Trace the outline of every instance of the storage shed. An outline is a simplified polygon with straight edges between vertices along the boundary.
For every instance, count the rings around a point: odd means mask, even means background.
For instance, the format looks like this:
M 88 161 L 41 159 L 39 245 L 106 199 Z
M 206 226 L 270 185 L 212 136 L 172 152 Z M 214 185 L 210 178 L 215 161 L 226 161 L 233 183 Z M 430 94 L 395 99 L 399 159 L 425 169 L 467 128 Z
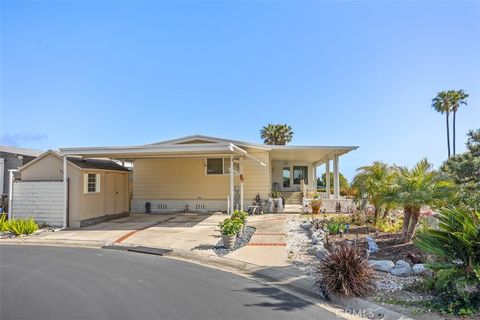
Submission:
M 110 160 L 73 157 L 67 157 L 68 192 L 67 215 L 68 226 L 74 228 L 87 226 L 96 223 L 123 216 L 129 213 L 128 178 L 129 170 L 117 163 Z M 14 180 L 12 202 L 12 214 L 14 218 L 32 217 L 40 223 L 45 223 L 49 225 L 61 225 L 65 215 L 64 204 L 65 189 L 63 183 L 63 159 L 57 152 L 49 150 L 25 165 L 19 168 L 21 180 Z

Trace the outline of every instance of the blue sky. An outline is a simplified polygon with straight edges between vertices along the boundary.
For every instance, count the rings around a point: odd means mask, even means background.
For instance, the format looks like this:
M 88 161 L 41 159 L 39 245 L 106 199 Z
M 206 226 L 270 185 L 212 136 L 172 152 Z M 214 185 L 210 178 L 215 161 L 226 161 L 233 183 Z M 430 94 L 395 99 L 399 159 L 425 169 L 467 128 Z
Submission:
M 0 1 L 1 84 L 0 143 L 40 149 L 76 146 L 132 145 L 148 143 L 195 133 L 260 142 L 259 131 L 267 123 L 288 123 L 294 128 L 294 144 L 315 145 L 359 145 L 359 149 L 341 158 L 340 169 L 351 179 L 357 167 L 378 160 L 410 166 L 424 156 L 438 166 L 446 158 L 445 118 L 431 109 L 431 100 L 439 90 L 464 88 L 470 95 L 469 102 L 457 115 L 457 150 L 464 150 L 465 134 L 469 129 L 480 128 L 480 1 L 463 2 L 455 1 L 355 2 L 197 1 L 170 2 L 86 1 L 82 2 Z

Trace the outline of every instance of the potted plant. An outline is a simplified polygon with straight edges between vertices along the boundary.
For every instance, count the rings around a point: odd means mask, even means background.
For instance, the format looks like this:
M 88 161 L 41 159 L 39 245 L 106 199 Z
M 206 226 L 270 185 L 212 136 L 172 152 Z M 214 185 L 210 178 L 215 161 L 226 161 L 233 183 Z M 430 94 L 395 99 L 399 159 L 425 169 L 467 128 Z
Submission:
M 237 219 L 241 224 L 240 232 L 236 235 L 240 236 L 243 236 L 243 232 L 244 233 L 248 215 L 248 213 L 240 210 L 235 210 L 232 214 L 230 218 L 230 219 L 234 220 Z
M 241 222 L 237 219 L 226 218 L 224 221 L 219 223 L 219 226 L 222 237 L 223 244 L 225 248 L 230 249 L 234 242 L 236 234 L 238 233 L 241 227 Z
M 316 198 L 316 199 L 311 200 L 310 204 L 312 209 L 312 213 L 315 214 L 319 214 L 322 203 L 321 199 Z

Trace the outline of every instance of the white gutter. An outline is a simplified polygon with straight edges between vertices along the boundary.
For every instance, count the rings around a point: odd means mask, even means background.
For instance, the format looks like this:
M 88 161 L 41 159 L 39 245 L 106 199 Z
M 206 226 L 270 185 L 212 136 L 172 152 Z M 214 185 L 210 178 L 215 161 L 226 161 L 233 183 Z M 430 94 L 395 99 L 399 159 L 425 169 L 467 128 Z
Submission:
M 236 152 L 259 163 L 261 165 L 265 167 L 266 165 L 265 163 L 253 156 L 243 149 L 233 144 L 230 144 L 230 149 L 232 152 Z

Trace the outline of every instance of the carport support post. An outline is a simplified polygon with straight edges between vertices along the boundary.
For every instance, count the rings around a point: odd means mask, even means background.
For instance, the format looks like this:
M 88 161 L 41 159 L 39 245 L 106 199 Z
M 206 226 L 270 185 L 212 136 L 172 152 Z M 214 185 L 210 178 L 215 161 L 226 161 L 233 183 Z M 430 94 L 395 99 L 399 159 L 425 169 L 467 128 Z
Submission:
M 230 212 L 228 213 L 232 214 L 234 210 L 234 176 L 233 159 L 233 155 L 231 155 L 230 158 Z
M 240 180 L 240 210 L 243 211 L 244 209 L 244 205 L 243 203 L 244 199 L 244 195 L 243 178 L 243 164 L 240 159 L 240 165 L 239 163 L 241 179 Z
M 67 158 L 65 154 L 63 157 L 63 176 L 64 196 L 64 210 L 63 223 L 63 227 L 65 228 L 67 227 L 68 203 L 68 187 L 67 162 Z

